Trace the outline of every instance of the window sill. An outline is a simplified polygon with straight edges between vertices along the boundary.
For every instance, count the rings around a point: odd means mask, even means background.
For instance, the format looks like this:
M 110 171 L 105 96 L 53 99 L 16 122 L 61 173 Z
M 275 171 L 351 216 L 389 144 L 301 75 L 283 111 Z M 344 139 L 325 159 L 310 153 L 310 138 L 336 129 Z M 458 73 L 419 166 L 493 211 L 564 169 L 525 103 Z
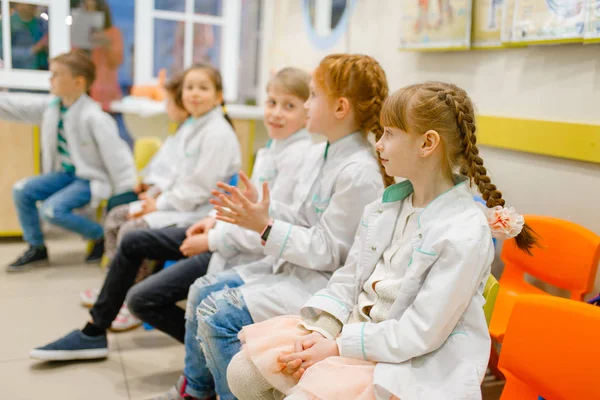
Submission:
M 135 114 L 141 117 L 150 117 L 165 114 L 166 111 L 164 102 L 158 101 L 143 97 L 127 96 L 120 100 L 111 103 L 111 111 L 126 114 Z M 258 106 L 252 106 L 233 104 L 226 105 L 228 115 L 233 119 L 256 120 L 263 120 L 263 108 Z

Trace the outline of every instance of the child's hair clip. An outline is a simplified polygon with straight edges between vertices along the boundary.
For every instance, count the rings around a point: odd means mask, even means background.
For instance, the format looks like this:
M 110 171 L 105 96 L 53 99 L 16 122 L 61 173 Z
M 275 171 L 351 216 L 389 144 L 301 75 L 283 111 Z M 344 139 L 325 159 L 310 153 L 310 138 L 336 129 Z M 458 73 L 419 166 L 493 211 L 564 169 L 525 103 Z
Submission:
M 517 213 L 513 207 L 507 208 L 508 207 L 497 206 L 489 208 L 482 204 L 477 203 L 484 212 L 486 216 L 489 225 L 492 232 L 492 236 L 497 239 L 502 240 L 513 238 L 519 235 L 523 229 L 524 223 L 525 223 L 523 215 Z

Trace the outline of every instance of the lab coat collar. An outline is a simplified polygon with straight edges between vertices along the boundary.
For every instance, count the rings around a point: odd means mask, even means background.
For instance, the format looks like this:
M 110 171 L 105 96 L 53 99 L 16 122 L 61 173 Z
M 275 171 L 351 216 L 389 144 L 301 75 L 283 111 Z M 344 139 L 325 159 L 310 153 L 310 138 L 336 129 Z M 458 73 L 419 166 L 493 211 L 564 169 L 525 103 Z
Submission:
M 195 125 L 200 126 L 205 124 L 209 121 L 213 119 L 218 116 L 223 117 L 224 114 L 222 106 L 215 106 L 212 110 L 201 116 L 196 118 L 190 116 L 181 126 L 187 126 L 192 124 Z
M 466 204 L 474 202 L 473 197 L 468 184 L 469 178 L 462 175 L 454 175 L 455 186 L 446 192 L 440 195 L 427 205 L 421 213 L 418 220 L 418 227 L 425 225 L 431 221 L 440 218 L 445 218 L 454 215 L 462 210 Z M 386 189 L 383 195 L 382 203 L 389 203 L 401 201 L 410 195 L 413 191 L 413 185 L 407 180 L 391 186 Z
M 327 160 L 334 159 L 340 157 L 345 157 L 355 153 L 357 149 L 370 146 L 368 141 L 359 130 L 332 143 L 328 142 L 327 143 L 324 154 L 324 159 Z
M 275 139 L 269 139 L 265 147 L 277 151 L 281 151 L 286 148 L 290 145 L 297 142 L 301 140 L 310 139 L 309 135 L 310 135 L 306 129 L 301 129 L 288 137 L 284 139 L 279 140 Z

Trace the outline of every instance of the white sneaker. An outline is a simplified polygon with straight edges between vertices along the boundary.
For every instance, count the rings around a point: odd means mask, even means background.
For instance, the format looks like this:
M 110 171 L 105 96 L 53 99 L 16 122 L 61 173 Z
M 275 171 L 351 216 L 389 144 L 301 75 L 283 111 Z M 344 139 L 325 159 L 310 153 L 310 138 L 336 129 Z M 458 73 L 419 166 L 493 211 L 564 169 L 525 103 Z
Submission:
M 142 321 L 133 315 L 132 315 L 125 304 L 123 304 L 118 315 L 116 319 L 112 322 L 110 330 L 116 332 L 121 332 L 129 330 L 134 329 L 141 325 Z
M 98 298 L 100 291 L 100 289 L 95 288 L 93 289 L 88 289 L 82 292 L 80 292 L 80 298 L 82 303 L 85 307 L 90 308 L 95 304 Z

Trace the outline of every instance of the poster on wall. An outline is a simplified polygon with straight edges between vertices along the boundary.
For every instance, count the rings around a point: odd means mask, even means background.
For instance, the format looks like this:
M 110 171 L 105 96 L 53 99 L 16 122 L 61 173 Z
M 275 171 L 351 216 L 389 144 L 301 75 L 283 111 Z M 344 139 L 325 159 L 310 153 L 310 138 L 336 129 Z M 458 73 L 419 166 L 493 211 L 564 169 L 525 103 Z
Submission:
M 516 0 L 503 0 L 501 38 L 502 43 L 508 43 L 512 42 L 513 25 L 514 19 L 515 4 Z
M 600 0 L 588 0 L 586 3 L 584 35 L 585 42 L 600 42 Z
M 584 0 L 516 0 L 511 41 L 518 43 L 531 43 L 539 42 L 554 43 L 578 41 L 583 38 L 585 13 Z
M 505 0 L 473 0 L 473 17 L 472 40 L 471 45 L 475 48 L 493 48 L 502 46 L 502 24 L 503 4 Z
M 400 0 L 401 18 L 401 48 L 406 49 L 453 50 L 470 48 L 471 34 L 471 0 Z

